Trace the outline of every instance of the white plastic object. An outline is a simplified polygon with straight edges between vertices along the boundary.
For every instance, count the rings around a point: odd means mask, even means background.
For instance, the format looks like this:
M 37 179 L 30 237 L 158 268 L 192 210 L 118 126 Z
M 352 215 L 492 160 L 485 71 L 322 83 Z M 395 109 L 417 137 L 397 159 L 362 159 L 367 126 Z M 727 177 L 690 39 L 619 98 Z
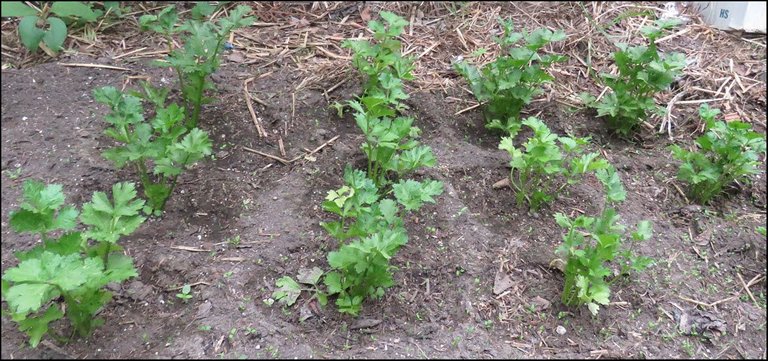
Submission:
M 716 28 L 726 30 L 743 30 L 747 32 L 753 32 L 766 33 L 766 2 L 748 1 L 743 2 L 694 2 L 694 9 L 697 9 L 705 22 Z

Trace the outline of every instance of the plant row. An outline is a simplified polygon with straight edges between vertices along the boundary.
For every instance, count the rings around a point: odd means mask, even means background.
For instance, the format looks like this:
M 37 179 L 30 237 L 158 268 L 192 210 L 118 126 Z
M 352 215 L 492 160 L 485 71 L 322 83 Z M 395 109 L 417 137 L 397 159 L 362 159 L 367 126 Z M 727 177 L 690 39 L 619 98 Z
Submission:
M 173 6 L 139 19 L 140 26 L 164 36 L 170 56 L 155 65 L 173 68 L 178 78 L 178 102 L 169 102 L 172 90 L 142 83 L 140 91 L 122 92 L 111 86 L 93 90 L 94 100 L 108 106 L 106 135 L 117 143 L 102 154 L 118 168 L 134 168 L 145 199 L 138 199 L 134 183 L 115 183 L 111 198 L 99 191 L 80 210 L 66 203 L 61 186 L 25 181 L 21 209 L 12 212 L 9 224 L 17 232 L 35 234 L 41 241 L 37 247 L 15 254 L 21 263 L 2 275 L 2 297 L 8 304 L 7 312 L 35 347 L 46 333 L 63 340 L 48 329 L 51 322 L 67 317 L 78 335 L 85 337 L 103 322 L 96 317 L 112 297 L 105 285 L 138 276 L 131 258 L 121 253 L 120 238 L 134 233 L 149 215 L 160 216 L 182 173 L 211 154 L 212 144 L 208 134 L 198 126 L 206 91 L 213 88 L 207 78 L 216 71 L 230 31 L 251 24 L 250 8 L 240 5 L 216 22 L 205 20 L 217 9 L 202 1 L 191 12 L 192 17 L 179 25 L 179 17 Z M 402 55 L 399 37 L 408 22 L 391 12 L 380 12 L 382 20 L 369 21 L 372 40 L 347 40 L 342 44 L 354 53 L 352 64 L 366 77 L 361 96 L 337 106 L 341 114 L 348 107 L 365 139 L 360 146 L 366 160 L 361 170 L 346 164 L 341 188 L 329 191 L 321 207 L 335 218 L 320 225 L 339 246 L 326 257 L 329 269 L 314 268 L 280 278 L 270 301 L 292 306 L 304 291 L 324 306 L 332 296 L 339 312 L 358 316 L 366 299 L 380 299 L 394 282 L 392 259 L 408 242 L 406 218 L 443 193 L 443 184 L 437 180 L 409 178 L 416 170 L 437 165 L 431 148 L 418 142 L 420 131 L 407 113 L 405 82 L 413 79 L 414 59 Z M 570 218 L 557 212 L 555 222 L 564 229 L 563 243 L 555 252 L 563 260 L 564 284 L 561 300 L 567 306 L 585 305 L 594 314 L 609 301 L 611 284 L 622 277 L 650 266 L 653 260 L 633 253 L 633 244 L 651 238 L 652 223 L 642 220 L 628 235 L 614 206 L 627 198 L 618 171 L 597 152 L 587 152 L 590 139 L 555 135 L 540 118 L 521 118 L 521 111 L 544 91 L 540 85 L 553 80 L 546 68 L 566 57 L 542 54 L 543 47 L 566 38 L 562 31 L 539 30 L 515 33 L 511 22 L 502 20 L 503 36 L 496 38 L 503 54 L 481 69 L 462 61 L 454 66 L 469 82 L 473 93 L 483 105 L 488 128 L 505 133 L 498 146 L 511 156 L 509 182 L 518 204 L 536 211 L 556 200 L 556 196 L 588 177 L 595 177 L 604 187 L 604 204 L 599 215 Z M 661 111 L 652 97 L 669 87 L 685 66 L 683 55 L 660 56 L 654 42 L 672 23 L 661 21 L 642 30 L 650 44 L 639 46 L 619 45 L 613 56 L 619 74 L 600 74 L 611 91 L 599 100 L 586 94 L 582 98 L 619 135 L 628 136 L 650 115 Z M 690 184 L 689 193 L 697 202 L 708 203 L 734 181 L 745 181 L 758 172 L 759 155 L 765 152 L 765 138 L 753 131 L 748 123 L 716 121 L 719 111 L 705 105 L 699 110 L 707 131 L 696 140 L 698 152 L 671 145 L 673 156 L 682 162 L 677 177 Z M 173 48 L 174 35 L 181 35 L 183 48 Z
M 483 105 L 487 128 L 506 133 L 499 147 L 509 151 L 513 170 L 510 181 L 519 202 L 525 200 L 534 210 L 552 199 L 547 179 L 532 178 L 531 171 L 540 175 L 565 174 L 569 183 L 573 183 L 573 176 L 593 166 L 602 182 L 607 185 L 613 171 L 604 170 L 605 162 L 591 163 L 585 159 L 595 159 L 592 154 L 584 155 L 580 164 L 572 164 L 570 168 L 560 166 L 563 155 L 558 152 L 554 139 L 559 142 L 565 154 L 570 154 L 585 142 L 579 139 L 559 138 L 550 134 L 543 124 L 531 118 L 523 120 L 520 115 L 524 107 L 543 91 L 541 85 L 554 79 L 545 69 L 555 63 L 566 60 L 562 55 L 541 54 L 541 50 L 550 43 L 564 40 L 566 36 L 562 31 L 553 32 L 547 29 L 537 29 L 531 32 L 514 32 L 511 21 L 501 21 L 503 36 L 493 38 L 501 48 L 502 54 L 492 62 L 480 69 L 462 60 L 454 64 L 456 71 L 467 79 L 476 98 Z M 655 103 L 654 95 L 668 89 L 681 75 L 686 63 L 685 55 L 677 53 L 662 55 L 657 48 L 656 41 L 664 31 L 678 25 L 677 21 L 666 19 L 642 28 L 640 33 L 648 39 L 647 45 L 616 44 L 618 50 L 611 54 L 618 73 L 600 73 L 601 81 L 611 90 L 599 99 L 590 94 L 580 94 L 584 104 L 597 110 L 597 116 L 605 118 L 607 127 L 621 136 L 628 136 L 652 115 L 663 115 L 666 110 Z M 695 142 L 700 150 L 690 151 L 675 145 L 670 147 L 674 157 L 682 162 L 677 179 L 689 184 L 689 196 L 699 203 L 706 204 L 723 193 L 725 187 L 736 181 L 749 182 L 749 176 L 758 173 L 759 154 L 765 153 L 765 138 L 752 130 L 749 124 L 740 121 L 722 122 L 715 119 L 719 111 L 703 103 L 699 113 L 706 126 L 706 133 Z M 535 135 L 525 143 L 526 152 L 516 149 L 512 143 L 524 124 L 533 129 Z
M 593 173 L 604 186 L 607 205 L 623 201 L 626 195 L 616 170 L 596 152 L 584 154 L 583 147 L 589 142 L 588 138 L 561 137 L 554 135 L 542 121 L 533 117 L 522 120 L 520 111 L 544 90 L 540 86 L 555 79 L 545 71 L 550 65 L 567 59 L 562 55 L 539 54 L 547 44 L 565 39 L 564 32 L 539 29 L 529 32 L 514 32 L 511 21 L 501 21 L 503 36 L 494 38 L 503 53 L 481 69 L 460 60 L 453 66 L 469 83 L 473 93 L 483 107 L 487 128 L 505 133 L 498 147 L 507 151 L 511 157 L 509 183 L 515 194 L 518 205 L 526 204 L 534 211 L 555 199 L 555 195 L 576 183 L 587 173 Z M 649 258 L 634 255 L 630 246 L 622 249 L 624 227 L 618 224 L 619 218 L 614 208 L 606 207 L 598 217 L 580 216 L 573 220 L 559 213 L 555 215 L 556 223 L 568 231 L 556 253 L 565 259 L 562 303 L 573 307 L 584 303 L 594 315 L 600 306 L 608 303 L 611 283 L 620 277 L 605 281 L 612 274 L 625 275 L 632 271 L 640 271 L 653 263 Z M 663 114 L 664 109 L 655 103 L 654 95 L 667 89 L 681 74 L 686 62 L 684 55 L 675 53 L 662 56 L 654 43 L 664 30 L 676 26 L 676 21 L 660 20 L 640 30 L 648 40 L 648 45 L 617 44 L 618 50 L 611 54 L 619 74 L 601 73 L 600 78 L 611 91 L 599 100 L 590 94 L 580 95 L 586 105 L 597 110 L 597 116 L 606 118 L 606 125 L 621 136 L 628 136 L 652 114 Z M 694 141 L 700 150 L 691 151 L 676 145 L 669 146 L 674 157 L 682 162 L 678 172 L 678 179 L 689 184 L 689 194 L 695 201 L 705 204 L 723 193 L 725 187 L 737 181 L 748 182 L 749 176 L 759 172 L 759 155 L 766 151 L 765 138 L 752 130 L 749 124 L 739 121 L 724 122 L 714 120 L 719 111 L 703 104 L 698 112 L 706 125 L 706 133 Z M 630 238 L 633 242 L 650 239 L 652 226 L 649 221 L 641 221 Z M 533 134 L 519 146 L 515 146 L 515 140 L 523 126 L 530 128 Z M 608 266 L 609 262 L 621 266 L 615 273 Z
M 365 171 L 354 169 L 348 164 L 344 172 L 344 184 L 340 189 L 330 191 L 321 206 L 324 210 L 338 216 L 338 220 L 320 223 L 326 232 L 340 243 L 338 250 L 328 253 L 327 260 L 332 270 L 325 272 L 316 267 L 312 271 L 297 275 L 298 282 L 289 276 L 284 276 L 277 281 L 278 288 L 271 297 L 287 306 L 293 305 L 303 290 L 309 291 L 322 305 L 326 304 L 328 296 L 337 296 L 336 305 L 339 312 L 358 315 L 364 300 L 369 298 L 378 299 L 384 295 L 386 289 L 394 284 L 390 261 L 401 247 L 407 244 L 408 237 L 403 218 L 410 212 L 418 211 L 425 203 L 435 203 L 435 197 L 443 193 L 443 183 L 433 180 L 416 181 L 405 176 L 422 167 L 431 167 L 437 164 L 431 148 L 418 142 L 419 129 L 413 125 L 414 118 L 399 115 L 408 107 L 400 101 L 409 98 L 403 87 L 403 81 L 412 79 L 413 59 L 401 56 L 401 42 L 396 39 L 408 23 L 402 18 L 390 12 L 380 12 L 385 24 L 375 20 L 369 23 L 374 42 L 366 40 L 348 40 L 342 45 L 354 51 L 353 65 L 367 77 L 363 93 L 358 99 L 346 103 L 354 112 L 355 122 L 365 136 L 361 149 L 367 158 Z
M 64 342 L 68 339 L 49 330 L 49 323 L 67 317 L 78 336 L 85 337 L 104 322 L 96 316 L 111 299 L 111 293 L 105 288 L 108 283 L 119 283 L 138 275 L 131 257 L 124 255 L 118 241 L 121 237 L 132 234 L 147 218 L 141 214 L 160 216 L 182 173 L 212 153 L 212 145 L 207 133 L 197 127 L 202 105 L 209 100 L 203 96 L 204 91 L 213 88 L 207 78 L 218 69 L 225 40 L 233 29 L 251 24 L 254 18 L 244 16 L 252 10 L 246 6 L 239 6 L 215 23 L 205 19 L 217 9 L 206 2 L 200 2 L 192 10 L 192 17 L 177 27 L 178 15 L 173 6 L 169 6 L 156 15 L 143 15 L 139 21 L 143 29 L 150 29 L 164 35 L 169 47 L 169 57 L 156 65 L 173 67 L 176 71 L 183 105 L 168 101 L 171 88 L 156 88 L 146 81 L 141 84 L 141 91 L 122 92 L 111 86 L 94 89 L 93 98 L 110 108 L 104 119 L 108 126 L 103 134 L 117 142 L 116 146 L 103 152 L 102 156 L 113 163 L 116 168 L 131 167 L 136 171 L 146 200 L 138 199 L 135 185 L 129 182 L 117 183 L 112 188 L 112 202 L 104 192 L 94 192 L 91 202 L 84 204 L 81 213 L 73 205 L 64 206 L 65 198 L 60 184 L 47 185 L 30 179 L 24 182 L 21 209 L 11 213 L 9 225 L 18 233 L 32 233 L 38 236 L 41 244 L 28 251 L 14 253 L 21 263 L 7 270 L 2 277 L 2 299 L 8 303 L 8 310 L 2 310 L 30 337 L 30 346 L 35 347 L 47 333 Z M 50 10 L 64 12 L 80 3 L 55 2 Z M 182 34 L 183 48 L 173 49 L 172 34 Z M 4 13 L 7 6 L 22 11 L 21 7 L 3 2 Z M 56 31 L 54 21 L 49 32 Z

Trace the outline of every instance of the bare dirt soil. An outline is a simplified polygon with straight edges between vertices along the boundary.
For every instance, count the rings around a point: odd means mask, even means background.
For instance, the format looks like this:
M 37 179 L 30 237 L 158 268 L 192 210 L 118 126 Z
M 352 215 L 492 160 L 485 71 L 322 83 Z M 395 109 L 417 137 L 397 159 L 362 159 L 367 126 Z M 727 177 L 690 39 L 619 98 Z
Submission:
M 328 190 L 340 187 L 344 165 L 361 166 L 365 158 L 359 148 L 363 138 L 349 114 L 341 118 L 327 105 L 359 94 L 361 81 L 355 76 L 328 93 L 342 78 L 330 78 L 295 91 L 305 74 L 285 65 L 225 61 L 214 79 L 218 101 L 204 108 L 200 127 L 210 132 L 215 156 L 184 174 L 162 217 L 150 219 L 134 234 L 120 241 L 140 272 L 138 277 L 114 288 L 114 300 L 99 314 L 107 321 L 90 339 L 61 344 L 50 339 L 33 350 L 26 345 L 27 339 L 5 315 L 2 319 L 2 358 L 626 358 L 766 358 L 766 277 L 745 290 L 744 283 L 766 274 L 766 240 L 754 230 L 766 222 L 766 188 L 764 171 L 752 184 L 730 190 L 727 197 L 707 207 L 687 203 L 675 178 L 677 164 L 666 147 L 672 142 L 649 131 L 636 141 L 617 140 L 605 131 L 602 122 L 586 110 L 575 113 L 558 103 L 536 102 L 531 109 L 557 133 L 593 137 L 592 148 L 603 153 L 618 170 L 629 195 L 617 209 L 627 227 L 645 219 L 653 221 L 654 237 L 636 250 L 657 262 L 648 271 L 614 283 L 610 304 L 594 318 L 586 308 L 570 309 L 560 303 L 564 275 L 549 265 L 563 234 L 552 216 L 556 213 L 594 215 L 603 208 L 600 183 L 590 177 L 535 214 L 517 207 L 511 190 L 490 187 L 509 173 L 507 153 L 497 148 L 499 138 L 485 129 L 479 108 L 455 115 L 473 100 L 462 88 L 409 88 L 409 112 L 423 132 L 422 142 L 432 147 L 439 164 L 416 175 L 444 181 L 445 194 L 406 220 L 410 241 L 393 259 L 396 283 L 380 301 L 366 301 L 359 318 L 338 313 L 332 305 L 316 310 L 303 298 L 291 309 L 267 304 L 277 278 L 314 266 L 327 269 L 326 254 L 337 246 L 318 224 L 333 217 L 319 207 Z M 92 100 L 91 90 L 104 85 L 122 86 L 130 75 L 149 75 L 157 85 L 174 79 L 172 73 L 149 66 L 145 60 L 122 64 L 105 57 L 74 55 L 65 62 L 106 63 L 130 68 L 129 72 L 91 68 L 68 67 L 52 62 L 2 71 L 2 271 L 17 264 L 12 252 L 32 247 L 36 239 L 10 231 L 7 215 L 19 206 L 22 182 L 30 178 L 63 185 L 68 202 L 80 206 L 96 191 L 107 191 L 115 181 L 137 180 L 129 170 L 116 170 L 99 154 L 112 144 L 103 133 L 105 108 Z M 269 106 L 254 105 L 268 138 L 259 137 L 242 95 L 242 81 L 255 76 L 248 88 Z M 244 150 L 243 146 L 279 156 L 278 138 L 283 140 L 287 160 L 340 136 L 317 153 L 287 165 Z M 680 332 L 680 324 L 692 319 L 722 325 L 721 330 L 691 336 Z M 174 296 L 182 284 L 193 284 L 193 298 L 186 303 Z M 69 334 L 68 326 L 61 322 L 56 331 Z M 676 140 L 690 145 L 693 136 Z M 227 241 L 240 236 L 239 245 Z

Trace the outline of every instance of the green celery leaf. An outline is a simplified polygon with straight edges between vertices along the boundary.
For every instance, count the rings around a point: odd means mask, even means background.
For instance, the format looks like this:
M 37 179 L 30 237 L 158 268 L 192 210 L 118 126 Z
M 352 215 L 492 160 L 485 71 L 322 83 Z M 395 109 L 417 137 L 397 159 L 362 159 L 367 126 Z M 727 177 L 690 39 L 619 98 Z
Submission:
M 38 345 L 44 335 L 48 333 L 48 324 L 62 318 L 65 314 L 55 305 L 53 305 L 48 308 L 44 314 L 37 317 L 29 317 L 19 321 L 19 330 L 26 333 L 30 338 L 29 342 L 31 347 L 34 348 Z
M 596 316 L 599 310 L 599 305 L 596 304 L 592 302 L 588 302 L 587 304 L 588 308 L 594 317 L 595 316 Z
M 343 240 L 345 238 L 344 233 L 344 229 L 343 229 L 340 221 L 335 221 L 331 222 L 321 222 L 320 224 L 323 229 L 325 229 L 328 234 L 335 238 L 339 240 Z
M 636 231 L 632 233 L 632 237 L 634 240 L 643 241 L 650 239 L 652 236 L 652 222 L 645 220 L 638 223 Z
M 317 292 L 315 295 L 317 299 L 321 306 L 326 306 L 328 302 L 328 298 L 327 300 L 328 295 L 322 292 Z
M 94 100 L 100 103 L 108 105 L 111 107 L 115 107 L 120 101 L 122 97 L 122 93 L 119 92 L 116 87 L 110 86 L 104 86 L 106 87 L 97 88 L 92 91 L 92 93 Z
M 48 301 L 58 294 L 50 294 L 55 291 L 52 286 L 44 284 L 17 284 L 10 287 L 4 296 L 12 312 L 25 314 L 31 312 L 35 312 L 40 309 L 43 303 Z
M 384 199 L 379 202 L 379 209 L 384 219 L 387 224 L 395 224 L 398 219 L 397 214 L 399 210 L 397 204 L 394 200 L 390 199 Z
M 57 241 L 46 241 L 45 246 L 45 250 L 61 255 L 67 255 L 79 253 L 82 249 L 83 245 L 83 240 L 81 232 L 72 232 L 62 235 Z
M 187 166 L 193 164 L 204 157 L 210 155 L 212 151 L 212 144 L 207 133 L 198 128 L 194 128 L 185 136 L 181 142 L 173 145 L 171 152 L 173 160 L 183 166 Z
M 389 29 L 388 35 L 392 37 L 396 37 L 401 34 L 402 30 L 409 23 L 405 19 L 391 12 L 387 11 L 383 11 L 378 14 L 387 22 Z
M 168 107 L 158 108 L 156 116 L 152 123 L 153 128 L 161 131 L 161 133 L 168 133 L 177 124 L 184 120 L 184 108 L 179 107 L 177 103 L 171 103 Z M 166 98 L 161 95 L 157 95 L 157 97 Z
M 56 229 L 69 230 L 74 229 L 77 224 L 77 217 L 79 213 L 75 207 L 71 206 L 66 206 L 60 210 L 57 216 L 54 220 L 52 225 L 52 229 Z
M 363 297 L 361 296 L 352 296 L 347 294 L 343 294 L 337 298 L 336 304 L 339 312 L 343 313 L 347 313 L 354 316 L 358 315 L 362 305 Z
M 210 15 L 215 11 L 217 7 L 212 5 L 207 1 L 197 1 L 195 6 L 192 9 L 190 13 L 194 19 L 202 20 Z
M 327 290 L 330 295 L 336 294 L 341 292 L 345 289 L 342 287 L 341 276 L 338 272 L 330 272 L 324 277 L 324 282 L 327 287 Z
M 21 208 L 21 210 L 10 212 L 9 223 L 13 230 L 20 233 L 27 232 L 45 232 L 47 229 L 46 223 L 50 221 L 51 215 L 44 215 L 27 210 Z
M 403 174 L 414 170 L 421 167 L 433 167 L 437 163 L 430 147 L 426 146 L 420 146 L 405 151 L 398 157 L 398 173 Z
M 572 224 L 569 218 L 563 214 L 561 213 L 556 213 L 554 216 L 557 224 L 562 227 L 565 228 L 570 228 Z
M 416 210 L 420 208 L 424 202 L 435 203 L 433 197 L 442 194 L 443 190 L 443 184 L 438 181 L 430 180 L 422 183 L 409 179 L 400 182 L 392 187 L 396 198 L 400 204 L 404 206 L 406 210 Z
M 328 252 L 327 258 L 329 265 L 335 269 L 339 269 L 341 270 L 349 268 L 351 266 L 359 264 L 359 263 L 364 265 L 366 261 L 364 257 L 360 257 L 361 254 L 359 250 L 351 245 L 361 242 L 357 241 L 351 244 L 342 246 L 338 251 Z
M 14 313 L 24 313 L 37 310 L 46 302 L 58 296 L 58 290 L 57 286 L 66 292 L 76 289 L 91 279 L 101 276 L 103 266 L 99 258 L 90 258 L 82 259 L 79 254 L 73 254 L 62 256 L 45 250 L 39 257 L 22 261 L 17 267 L 7 270 L 3 276 L 3 280 L 13 282 L 5 297 Z
M 163 158 L 156 160 L 154 169 L 153 173 L 157 175 L 162 175 L 166 177 L 170 177 L 177 176 L 182 173 L 183 169 L 175 166 L 173 160 L 170 158 Z
M 614 167 L 610 166 L 608 168 L 602 169 L 598 169 L 595 173 L 596 177 L 600 180 L 604 187 L 606 198 L 608 202 L 620 202 L 626 200 L 626 192 Z
M 602 283 L 600 284 L 595 284 L 590 287 L 590 291 L 592 299 L 596 302 L 603 305 L 607 305 L 610 301 L 609 302 L 610 290 L 606 284 Z
M 178 20 L 178 15 L 175 9 L 175 6 L 171 5 L 163 9 L 161 12 L 156 15 L 142 15 L 139 19 L 139 24 L 142 30 L 146 30 L 149 29 L 155 32 L 163 34 L 170 34 L 174 32 L 174 27 Z
M 81 219 L 81 223 L 91 226 L 85 234 L 88 237 L 99 241 L 113 243 L 117 242 L 121 235 L 128 235 L 135 231 L 146 218 L 138 214 L 144 205 L 145 201 L 140 199 L 136 199 L 136 191 L 133 183 L 124 182 L 113 185 L 112 189 L 114 204 L 112 204 L 104 192 L 94 192 L 91 202 L 84 204 Z
M 147 205 L 153 209 L 153 210 L 160 211 L 165 202 L 170 195 L 171 190 L 170 186 L 161 183 L 159 184 L 148 184 L 145 186 L 144 193 L 147 198 Z
M 640 272 L 644 270 L 650 266 L 654 263 L 653 259 L 643 256 L 638 256 L 640 257 L 636 257 L 632 258 L 632 260 L 631 269 L 636 272 Z
M 133 264 L 133 260 L 132 258 L 121 253 L 113 252 L 109 257 L 107 267 L 105 271 L 107 284 L 109 282 L 121 282 L 133 277 L 138 277 L 138 273 Z
M 22 208 L 39 213 L 50 210 L 54 210 L 60 207 L 64 202 L 65 198 L 62 189 L 62 185 L 58 184 L 54 184 L 46 185 L 41 182 L 33 180 L 26 180 L 23 185 L 23 194 L 25 202 L 21 204 Z

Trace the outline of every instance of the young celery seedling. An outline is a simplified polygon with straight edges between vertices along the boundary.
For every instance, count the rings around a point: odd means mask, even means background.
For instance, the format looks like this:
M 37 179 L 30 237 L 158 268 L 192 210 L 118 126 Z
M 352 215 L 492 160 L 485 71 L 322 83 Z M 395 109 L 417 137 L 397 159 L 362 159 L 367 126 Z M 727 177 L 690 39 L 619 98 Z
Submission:
M 540 54 L 540 50 L 550 43 L 564 40 L 566 36 L 562 29 L 555 32 L 542 28 L 529 32 L 514 32 L 512 21 L 500 21 L 504 32 L 502 37 L 494 37 L 495 42 L 503 49 L 503 53 L 493 62 L 480 69 L 462 60 L 454 64 L 455 69 L 468 81 L 477 100 L 485 105 L 484 110 L 487 123 L 485 128 L 501 131 L 514 137 L 520 129 L 521 125 L 520 113 L 524 106 L 530 104 L 534 97 L 542 93 L 541 85 L 555 79 L 545 71 L 549 66 L 557 62 L 566 61 L 566 57 L 558 55 Z M 525 41 L 521 46 L 514 46 L 521 40 Z
M 551 132 L 547 126 L 537 118 L 530 117 L 521 123 L 532 129 L 534 133 L 521 147 L 515 147 L 511 136 L 502 138 L 499 148 L 507 151 L 511 158 L 510 165 L 512 169 L 510 175 L 510 185 L 515 190 L 518 206 L 527 203 L 534 212 L 545 204 L 553 201 L 556 194 L 563 190 L 566 186 L 578 183 L 585 174 L 595 172 L 597 177 L 603 184 L 610 201 L 624 200 L 625 193 L 615 170 L 605 159 L 599 158 L 598 153 L 591 153 L 583 154 L 583 146 L 588 142 L 588 138 L 581 138 L 559 137 Z M 565 180 L 560 186 L 556 186 L 556 176 L 564 176 Z
M 57 238 L 50 237 L 52 231 L 74 229 L 77 225 L 77 209 L 71 205 L 62 208 L 65 198 L 60 185 L 45 185 L 39 182 L 29 180 L 24 183 L 22 209 L 12 212 L 9 226 L 17 232 L 33 232 L 43 235 L 43 243 L 30 250 L 14 253 L 20 262 L 16 267 L 7 269 L 2 276 L 2 299 L 7 302 L 8 308 L 2 312 L 11 316 L 12 321 L 18 324 L 20 330 L 27 333 L 30 345 L 35 348 L 45 335 L 50 333 L 49 324 L 66 316 L 79 336 L 85 337 L 105 321 L 94 316 L 111 298 L 111 293 L 105 289 L 106 285 L 114 282 L 118 283 L 138 275 L 130 257 L 122 254 L 122 248 L 116 244 L 121 236 L 130 234 L 138 228 L 145 219 L 139 213 L 144 201 L 135 199 L 136 193 L 132 183 L 117 183 L 112 188 L 113 203 L 103 192 L 94 192 L 91 202 L 84 204 L 79 223 L 90 226 L 84 231 L 66 233 Z M 96 241 L 92 246 L 89 240 Z
M 564 268 L 565 282 L 561 300 L 564 305 L 575 306 L 586 304 L 593 315 L 597 314 L 600 305 L 608 305 L 610 296 L 610 286 L 617 278 L 607 281 L 605 278 L 613 274 L 607 262 L 618 262 L 621 266 L 620 274 L 627 274 L 631 271 L 642 271 L 653 263 L 650 258 L 633 254 L 630 248 L 622 249 L 624 226 L 617 223 L 620 219 L 613 208 L 606 208 L 598 218 L 580 216 L 573 220 L 560 213 L 554 215 L 558 225 L 566 229 L 566 233 L 563 237 L 563 243 L 556 252 L 567 260 Z M 651 239 L 652 231 L 651 222 L 642 220 L 630 237 L 635 242 Z
M 105 158 L 112 161 L 118 169 L 130 164 L 134 166 L 144 188 L 144 193 L 148 201 L 145 212 L 160 215 L 176 185 L 177 178 L 184 170 L 211 153 L 212 145 L 207 133 L 197 128 L 189 130 L 183 124 L 184 110 L 174 103 L 165 107 L 166 92 L 156 89 L 145 82 L 143 97 L 157 107 L 155 117 L 149 122 L 143 117 L 144 109 L 140 98 L 133 95 L 125 94 L 110 86 L 97 89 L 93 92 L 95 100 L 108 105 L 111 110 L 104 119 L 112 125 L 104 131 L 106 135 L 123 144 L 109 149 L 102 154 Z M 154 167 L 151 173 L 147 164 L 152 164 Z
M 664 109 L 656 104 L 653 97 L 656 93 L 666 90 L 682 72 L 686 62 L 685 56 L 676 52 L 663 57 L 659 54 L 655 41 L 662 34 L 662 30 L 676 26 L 680 22 L 668 20 L 657 20 L 653 26 L 642 27 L 641 32 L 648 40 L 648 46 L 630 46 L 624 43 L 616 44 L 620 49 L 612 54 L 619 72 L 617 76 L 602 72 L 601 77 L 606 85 L 610 87 L 613 91 L 604 95 L 598 103 L 595 97 L 589 94 L 581 94 L 582 99 L 586 105 L 597 109 L 598 117 L 605 117 L 608 127 L 622 136 L 626 136 L 630 134 L 644 121 L 652 114 L 663 114 Z
M 229 16 L 222 18 L 216 22 L 204 20 L 217 9 L 204 2 L 199 2 L 191 11 L 193 17 L 180 25 L 175 25 L 178 21 L 178 14 L 173 6 L 167 7 L 156 15 L 144 15 L 139 18 L 139 23 L 144 31 L 148 29 L 163 35 L 166 39 L 169 55 L 165 61 L 155 63 L 159 66 L 174 68 L 177 74 L 179 84 L 185 103 L 186 113 L 186 127 L 190 130 L 197 127 L 202 105 L 210 100 L 204 97 L 204 91 L 213 89 L 213 85 L 206 79 L 220 67 L 220 55 L 225 46 L 225 41 L 233 30 L 251 25 L 255 18 L 244 16 L 252 11 L 251 7 L 239 5 L 229 12 Z M 173 49 L 172 34 L 183 33 L 183 48 Z
M 760 173 L 759 164 L 760 154 L 765 154 L 766 148 L 766 141 L 764 136 L 752 130 L 750 124 L 739 121 L 723 122 L 714 119 L 720 113 L 719 109 L 711 109 L 707 104 L 703 104 L 699 111 L 700 117 L 706 122 L 707 132 L 695 141 L 700 150 L 694 152 L 683 149 L 678 145 L 669 146 L 673 156 L 682 162 L 677 175 L 678 179 L 689 184 L 689 194 L 693 199 L 702 204 L 706 204 L 722 194 L 724 187 L 736 181 L 749 181 L 749 176 Z

